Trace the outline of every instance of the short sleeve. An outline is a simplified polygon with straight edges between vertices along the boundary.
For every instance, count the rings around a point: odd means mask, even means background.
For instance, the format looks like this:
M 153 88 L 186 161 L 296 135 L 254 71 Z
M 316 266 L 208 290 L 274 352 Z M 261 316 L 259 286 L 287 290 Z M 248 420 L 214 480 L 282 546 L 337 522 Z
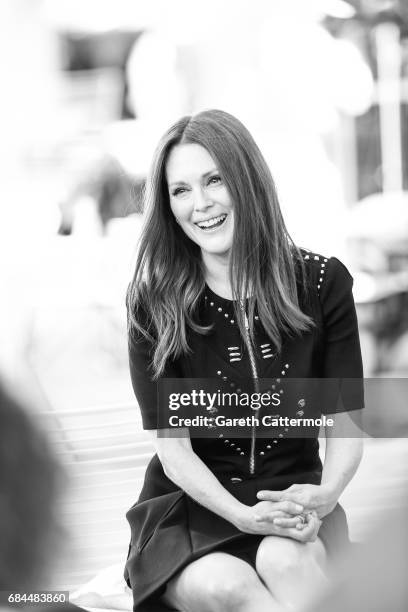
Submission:
M 321 283 L 320 296 L 323 318 L 324 351 L 323 370 L 323 378 L 338 379 L 341 391 L 340 400 L 335 411 L 354 410 L 364 408 L 363 370 L 358 328 L 356 310 L 352 292 L 353 279 L 346 267 L 338 259 L 333 257 L 328 260 L 323 282 Z
M 141 332 L 136 333 L 133 329 L 128 335 L 128 343 L 130 375 L 133 389 L 140 409 L 143 425 L 143 429 L 147 430 L 158 429 L 158 390 L 159 380 L 153 380 L 153 372 L 151 366 L 153 356 L 154 346 L 150 341 L 145 338 Z M 170 377 L 175 378 L 179 377 L 179 371 L 174 361 L 167 364 L 162 377 Z M 137 310 L 137 319 L 141 326 L 147 326 L 148 317 L 145 310 L 140 307 Z

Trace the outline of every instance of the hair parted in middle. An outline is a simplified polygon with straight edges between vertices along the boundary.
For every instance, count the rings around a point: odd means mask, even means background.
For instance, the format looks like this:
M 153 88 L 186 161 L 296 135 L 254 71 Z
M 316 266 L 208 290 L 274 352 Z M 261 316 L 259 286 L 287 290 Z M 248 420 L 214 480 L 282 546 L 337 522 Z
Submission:
M 171 210 L 166 174 L 166 165 L 171 150 L 178 144 L 197 144 L 205 148 L 213 159 L 232 200 L 234 209 L 234 228 L 229 270 L 236 320 L 243 338 L 246 338 L 244 314 L 241 307 L 243 296 L 252 295 L 248 300 L 248 315 L 250 338 L 253 342 L 254 314 L 256 308 L 265 330 L 279 352 L 284 334 L 295 335 L 313 327 L 313 320 L 300 310 L 297 289 L 297 277 L 305 285 L 303 257 L 289 235 L 283 219 L 272 175 L 262 154 L 250 133 L 240 121 L 228 113 L 220 110 L 206 110 L 195 115 L 181 118 L 163 135 L 156 149 L 146 186 L 145 197 L 146 218 L 140 241 L 134 275 L 128 289 L 127 297 L 129 341 L 141 336 L 150 340 L 154 348 L 152 361 L 153 379 L 164 374 L 166 361 L 189 353 L 188 327 L 201 334 L 208 334 L 211 328 L 199 324 L 195 317 L 196 309 L 205 286 L 204 273 L 200 249 L 179 227 Z

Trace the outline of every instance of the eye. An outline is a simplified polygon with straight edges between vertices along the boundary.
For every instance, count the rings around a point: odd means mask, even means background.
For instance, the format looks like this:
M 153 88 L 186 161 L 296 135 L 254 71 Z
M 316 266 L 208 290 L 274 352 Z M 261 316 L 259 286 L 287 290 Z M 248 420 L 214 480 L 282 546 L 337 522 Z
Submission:
M 221 177 L 218 175 L 214 175 L 209 178 L 208 183 L 209 185 L 213 185 L 220 184 L 222 181 Z
M 175 197 L 176 197 L 183 194 L 187 191 L 186 188 L 182 187 L 176 187 L 171 193 L 172 196 Z

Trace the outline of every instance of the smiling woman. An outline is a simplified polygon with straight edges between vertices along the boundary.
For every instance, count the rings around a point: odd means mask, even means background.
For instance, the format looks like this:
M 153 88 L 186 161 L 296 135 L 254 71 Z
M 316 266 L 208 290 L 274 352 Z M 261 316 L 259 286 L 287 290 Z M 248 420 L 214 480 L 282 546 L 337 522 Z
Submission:
M 172 150 L 167 161 L 166 174 L 170 195 L 170 206 L 176 220 L 187 236 L 201 248 L 203 259 L 209 254 L 227 257 L 233 242 L 234 220 L 234 213 L 233 206 L 229 193 L 211 156 L 205 148 L 197 144 L 176 145 Z
M 324 568 L 348 543 L 347 520 L 337 500 L 357 468 L 361 455 L 361 441 L 357 436 L 347 441 L 348 411 L 362 408 L 362 393 L 343 394 L 342 403 L 321 399 L 320 413 L 333 414 L 333 426 L 326 428 L 326 456 L 322 467 L 316 428 L 308 438 L 291 437 L 286 425 L 268 439 L 261 437 L 257 423 L 271 412 L 285 418 L 294 404 L 297 417 L 317 416 L 304 386 L 295 385 L 300 378 L 360 378 L 362 369 L 351 277 L 341 262 L 298 248 L 291 240 L 283 220 L 272 176 L 260 151 L 249 132 L 237 119 L 222 111 L 212 110 L 178 120 L 163 136 L 155 153 L 146 191 L 146 219 L 133 278 L 127 293 L 130 371 L 144 426 L 153 438 L 157 453 L 149 464 L 140 498 L 126 515 L 131 527 L 131 539 L 124 577 L 133 591 L 135 612 L 175 609 L 192 612 L 270 612 L 301 608 L 309 590 L 325 583 Z M 250 379 L 250 391 L 279 399 L 278 406 L 249 408 L 249 437 L 228 438 L 212 428 L 222 404 L 211 405 L 210 437 L 193 438 L 192 428 L 164 429 L 159 414 L 158 390 L 161 378 L 184 379 L 213 378 L 223 393 L 241 392 L 244 381 Z
M 194 313 L 206 282 L 219 296 L 239 302 L 250 294 L 258 296 L 259 317 L 277 348 L 281 347 L 282 333 L 300 333 L 313 327 L 312 319 L 299 308 L 297 282 L 305 282 L 303 255 L 291 240 L 284 223 L 271 173 L 257 145 L 248 130 L 234 117 L 220 110 L 210 110 L 191 117 L 183 117 L 164 134 L 156 149 L 146 190 L 146 221 L 140 244 L 134 277 L 128 292 L 128 311 L 131 329 L 153 341 L 145 324 L 140 325 L 138 309 L 143 303 L 157 335 L 153 355 L 153 377 L 162 375 L 167 358 L 176 358 L 189 351 L 186 331 L 190 328 L 204 335 L 210 331 L 198 321 Z M 243 336 L 249 335 L 252 341 L 255 310 L 255 299 L 248 303 L 248 315 L 237 307 L 234 318 Z M 197 223 L 211 220 L 223 213 L 227 215 L 219 230 L 201 229 Z

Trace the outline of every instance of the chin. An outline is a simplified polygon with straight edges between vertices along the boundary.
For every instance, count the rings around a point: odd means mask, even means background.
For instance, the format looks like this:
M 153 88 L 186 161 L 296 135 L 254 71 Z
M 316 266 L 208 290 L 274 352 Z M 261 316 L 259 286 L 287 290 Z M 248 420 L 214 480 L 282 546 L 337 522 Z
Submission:
M 211 246 L 201 245 L 201 250 L 206 253 L 213 255 L 221 256 L 225 256 L 225 257 L 229 256 L 231 249 L 231 245 L 223 245 L 215 246 L 217 245 Z

